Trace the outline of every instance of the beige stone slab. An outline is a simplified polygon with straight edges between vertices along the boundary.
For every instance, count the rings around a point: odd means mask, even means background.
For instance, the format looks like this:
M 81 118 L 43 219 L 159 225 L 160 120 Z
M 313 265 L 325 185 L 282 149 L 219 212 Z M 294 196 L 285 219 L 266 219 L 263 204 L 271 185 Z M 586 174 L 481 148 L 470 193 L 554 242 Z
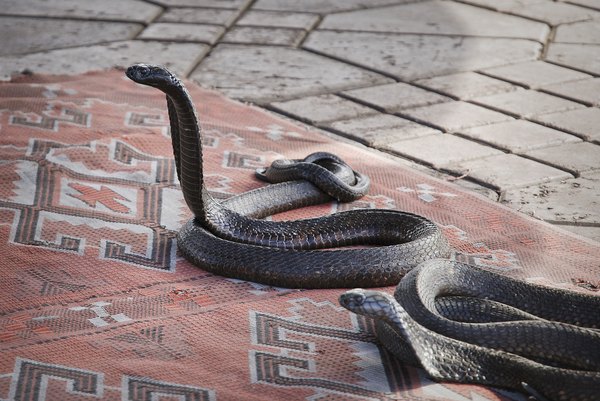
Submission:
M 581 43 L 600 44 L 600 20 L 594 20 L 590 21 L 562 25 L 557 28 L 555 35 L 554 42 L 559 43 Z
M 592 172 L 577 178 L 566 179 L 530 186 L 525 188 L 506 191 L 503 202 L 522 212 L 531 214 L 541 219 L 551 222 L 589 224 L 600 224 L 600 173 Z
M 495 147 L 516 153 L 568 143 L 582 142 L 580 138 L 539 124 L 523 120 L 514 120 L 505 122 L 460 130 L 460 134 L 492 145 Z
M 382 85 L 371 87 L 352 90 L 343 92 L 344 95 L 379 108 L 389 113 L 393 113 L 403 109 L 429 105 L 443 102 L 452 101 L 452 99 L 438 94 L 434 92 L 428 91 L 415 86 L 403 83 L 394 83 L 392 84 Z
M 585 79 L 592 77 L 590 75 L 574 70 L 552 64 L 538 60 L 481 70 L 485 74 L 532 88 L 536 88 L 548 85 Z
M 600 108 L 591 107 L 591 108 L 580 109 L 537 116 L 535 119 L 540 122 L 549 126 L 566 131 L 588 140 L 600 141 L 600 130 L 597 128 L 600 127 Z
M 362 9 L 366 7 L 375 7 L 415 1 L 413 0 L 326 0 L 304 0 L 300 1 L 296 0 L 257 0 L 253 5 L 253 9 L 260 10 L 295 11 L 301 12 L 324 13 L 338 12 L 347 10 Z
M 104 0 L 100 1 L 90 0 L 47 0 L 43 1 L 35 0 L 3 0 L 0 9 L 0 14 L 13 16 L 57 17 L 87 19 L 95 19 L 117 21 L 130 21 L 148 23 L 152 20 L 163 11 L 160 7 L 141 0 Z
M 588 44 L 550 43 L 548 49 L 546 59 L 561 65 L 598 75 L 600 74 L 600 45 Z
M 481 159 L 461 162 L 446 166 L 444 167 L 458 173 L 467 174 L 470 178 L 502 191 L 515 188 L 525 187 L 556 180 L 562 180 L 574 177 L 566 172 L 544 164 L 512 154 L 501 154 Z
M 521 39 L 446 36 L 438 35 L 391 34 L 387 33 L 318 31 L 313 31 L 304 43 L 305 48 L 356 64 L 391 74 L 403 81 L 412 81 L 417 79 L 488 68 L 496 66 L 533 60 L 538 58 L 542 46 L 534 41 Z
M 331 14 L 326 16 L 319 27 L 323 29 L 360 31 L 430 34 L 473 36 L 508 37 L 521 38 L 543 41 L 550 32 L 546 24 L 459 3 L 446 1 L 432 0 L 388 7 Z
M 449 134 L 440 134 L 436 135 L 431 135 L 390 144 L 385 148 L 407 157 L 427 164 L 437 168 L 442 168 L 449 165 L 490 156 L 503 154 L 501 151 L 466 139 Z
M 262 11 L 252 10 L 247 12 L 237 21 L 236 25 L 241 26 L 255 26 L 270 27 L 291 28 L 308 30 L 312 29 L 319 20 L 319 16 L 314 14 L 306 13 L 275 11 Z
M 587 79 L 574 82 L 570 82 L 545 86 L 541 88 L 543 91 L 555 94 L 592 105 L 596 106 L 600 106 L 600 78 L 596 78 L 592 79 Z
M 453 131 L 505 121 L 514 120 L 510 116 L 469 103 L 461 101 L 450 102 L 410 109 L 403 111 L 403 114 L 419 121 L 439 127 L 444 130 L 449 131 Z
M 208 50 L 207 46 L 202 44 L 137 41 L 121 41 L 107 44 L 56 50 L 46 52 L 34 53 L 22 56 L 13 56 L 0 58 L 0 69 L 3 73 L 2 77 L 6 79 L 12 74 L 18 73 L 26 69 L 35 73 L 62 74 L 76 74 L 89 71 L 105 69 L 117 66 L 125 67 L 138 62 L 144 62 L 164 65 L 180 76 L 186 76 Z
M 381 147 L 385 149 L 394 149 L 394 146 L 388 146 L 388 144 L 407 139 L 435 134 L 441 134 L 438 130 L 416 123 L 412 121 L 388 114 L 379 113 L 375 115 L 363 116 L 357 118 L 333 122 L 329 126 L 337 132 L 341 133 L 345 136 L 355 139 L 370 146 Z
M 462 72 L 459 73 L 418 80 L 415 83 L 456 97 L 462 100 L 468 100 L 477 97 L 516 90 L 518 87 L 507 82 L 474 72 Z
M 125 40 L 133 38 L 143 28 L 143 24 L 133 23 L 72 20 L 62 19 L 46 19 L 22 17 L 0 17 L 0 38 L 2 38 L 2 45 L 0 45 L 0 55 L 23 54 L 47 50 L 86 45 L 91 45 L 105 42 Z
M 335 92 L 362 86 L 387 83 L 392 80 L 379 74 L 368 71 L 318 55 L 300 50 L 277 46 L 237 45 L 219 44 L 211 53 L 210 57 L 203 60 L 192 76 L 196 82 L 222 91 L 231 97 L 262 103 L 285 100 L 300 97 Z
M 600 170 L 600 145 L 587 142 L 565 144 L 558 146 L 528 151 L 524 154 L 528 157 L 570 172 L 577 175 L 587 171 Z
M 214 24 L 228 26 L 232 24 L 239 14 L 239 10 L 205 8 L 204 8 L 181 7 L 183 8 L 169 8 L 159 17 L 158 22 L 190 23 L 203 24 Z
M 532 90 L 518 90 L 512 92 L 475 98 L 473 102 L 516 116 L 529 117 L 552 113 L 572 110 L 586 108 L 581 104 L 544 93 Z
M 242 8 L 248 5 L 252 0 L 154 0 L 155 2 L 165 6 L 172 7 L 210 7 L 214 8 L 237 9 Z
M 298 45 L 306 35 L 306 31 L 302 29 L 277 28 L 263 27 L 238 27 L 236 26 L 227 32 L 220 42 L 225 43 L 254 44 L 261 45 L 278 45 L 294 47 Z
M 376 110 L 361 105 L 351 101 L 332 94 L 313 96 L 296 99 L 284 102 L 276 102 L 271 104 L 271 107 L 279 111 L 315 125 L 321 125 L 324 123 L 337 120 L 343 120 L 376 114 Z
M 139 36 L 140 39 L 163 40 L 167 40 L 181 42 L 200 42 L 210 44 L 214 44 L 224 32 L 224 28 L 220 26 L 182 23 L 155 23 L 148 26 Z

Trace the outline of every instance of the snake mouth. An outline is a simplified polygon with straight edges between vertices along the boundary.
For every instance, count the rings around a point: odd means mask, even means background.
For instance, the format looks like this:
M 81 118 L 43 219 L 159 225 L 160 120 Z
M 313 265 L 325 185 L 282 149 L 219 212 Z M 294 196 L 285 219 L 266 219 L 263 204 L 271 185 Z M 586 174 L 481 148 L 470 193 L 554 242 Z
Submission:
M 344 293 L 339 296 L 339 303 L 347 309 L 354 311 L 358 307 L 363 306 L 365 299 L 364 295 L 353 290 L 354 291 L 349 291 Z

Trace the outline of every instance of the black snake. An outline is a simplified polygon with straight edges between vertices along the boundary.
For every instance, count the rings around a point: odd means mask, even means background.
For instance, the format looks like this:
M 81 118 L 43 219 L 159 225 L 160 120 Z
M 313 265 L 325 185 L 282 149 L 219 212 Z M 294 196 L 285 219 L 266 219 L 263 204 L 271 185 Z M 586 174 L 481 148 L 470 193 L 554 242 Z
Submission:
M 194 105 L 187 91 L 179 79 L 163 67 L 138 64 L 127 69 L 126 74 L 133 81 L 157 88 L 166 94 L 176 168 L 185 201 L 194 215 L 178 232 L 178 247 L 188 260 L 206 270 L 225 276 L 289 288 L 323 288 L 387 286 L 397 284 L 405 273 L 424 260 L 448 255 L 449 247 L 438 227 L 427 218 L 394 210 L 352 210 L 317 218 L 292 221 L 272 221 L 257 219 L 274 210 L 280 211 L 306 205 L 306 201 L 297 196 L 296 184 L 276 184 L 240 195 L 224 204 L 217 202 L 205 188 L 203 180 L 201 134 Z M 311 156 L 296 169 L 299 178 L 304 178 L 304 168 L 311 170 L 309 175 L 326 187 L 337 179 L 331 175 L 331 167 L 344 164 L 332 154 L 321 155 Z M 362 176 L 353 173 L 356 184 L 342 188 L 341 200 L 351 198 L 352 186 L 364 191 L 366 185 Z M 275 177 L 278 170 L 285 170 L 287 162 L 273 165 Z M 358 249 L 352 245 L 378 245 Z M 256 213 L 250 216 L 246 215 L 250 208 Z M 252 205 L 263 205 L 257 209 Z
M 184 256 L 194 264 L 220 275 L 291 288 L 369 287 L 395 285 L 406 275 L 397 288 L 396 299 L 382 292 L 354 290 L 341 296 L 340 303 L 355 312 L 375 317 L 378 323 L 378 336 L 393 353 L 425 368 L 432 378 L 507 387 L 526 391 L 541 398 L 590 401 L 600 399 L 600 343 L 598 331 L 574 326 L 600 327 L 600 298 L 573 294 L 529 285 L 455 262 L 434 259 L 449 256 L 449 246 L 435 224 L 419 215 L 389 210 L 354 210 L 313 219 L 279 222 L 260 220 L 271 214 L 329 200 L 324 191 L 344 201 L 363 195 L 369 180 L 350 169 L 334 155 L 323 153 L 311 155 L 302 161 L 278 161 L 267 171 L 260 171 L 258 176 L 268 176 L 273 180 L 293 180 L 250 191 L 219 203 L 207 192 L 203 181 L 201 135 L 195 108 L 184 85 L 164 67 L 139 64 L 127 69 L 126 75 L 134 81 L 157 88 L 166 94 L 176 169 L 186 203 L 194 215 L 178 232 L 178 245 Z M 521 303 L 533 306 L 542 321 L 528 312 L 517 311 Z M 568 323 L 550 323 L 555 315 L 546 311 L 560 309 L 559 319 Z M 561 352 L 560 339 L 573 347 Z M 496 295 L 497 301 L 474 300 Z M 504 301 L 513 302 L 514 308 L 501 305 Z M 378 245 L 358 249 L 351 245 Z

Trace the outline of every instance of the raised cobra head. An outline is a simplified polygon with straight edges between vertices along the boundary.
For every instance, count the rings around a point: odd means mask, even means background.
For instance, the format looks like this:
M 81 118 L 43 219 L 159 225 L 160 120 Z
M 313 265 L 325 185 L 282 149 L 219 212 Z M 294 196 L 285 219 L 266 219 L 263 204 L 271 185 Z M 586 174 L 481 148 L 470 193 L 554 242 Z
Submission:
M 179 81 L 169 70 L 162 66 L 139 63 L 128 67 L 126 71 L 126 76 L 135 82 L 146 85 L 158 88 L 163 90 L 179 83 Z

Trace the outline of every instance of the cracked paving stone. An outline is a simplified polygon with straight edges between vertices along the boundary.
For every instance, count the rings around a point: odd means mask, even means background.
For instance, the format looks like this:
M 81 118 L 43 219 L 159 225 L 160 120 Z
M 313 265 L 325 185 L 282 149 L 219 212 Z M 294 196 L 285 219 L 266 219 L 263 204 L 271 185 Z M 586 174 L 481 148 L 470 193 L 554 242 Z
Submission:
M 0 58 L 0 69 L 6 77 L 26 69 L 36 73 L 59 74 L 77 74 L 89 71 L 105 69 L 118 66 L 125 67 L 138 62 L 144 62 L 164 65 L 180 76 L 186 76 L 208 50 L 208 46 L 200 44 L 141 41 L 123 41 L 107 44 L 56 50 L 19 56 L 11 56 Z
M 591 108 L 580 109 L 563 112 L 541 115 L 536 117 L 535 120 L 552 127 L 569 132 L 587 140 L 594 140 L 600 142 L 600 132 L 598 128 L 600 125 L 600 108 L 591 107 Z
M 521 189 L 510 190 L 505 193 L 503 201 L 512 208 L 550 222 L 594 224 L 600 224 L 600 172 L 583 173 L 581 177 L 525 187 Z
M 467 173 L 470 178 L 502 191 L 515 188 L 524 187 L 556 180 L 561 180 L 574 177 L 566 172 L 544 164 L 512 154 L 501 154 L 475 160 L 462 162 L 449 165 L 444 167 L 448 170 L 463 174 Z
M 482 70 L 485 74 L 532 88 L 536 88 L 547 85 L 590 78 L 591 75 L 541 61 L 538 60 L 529 62 L 498 67 Z
M 393 82 L 392 80 L 376 73 L 371 72 L 304 51 L 277 46 L 247 46 L 223 44 L 216 47 L 208 58 L 204 59 L 192 75 L 193 79 L 200 84 L 218 89 L 231 97 L 259 103 L 276 101 L 349 89 L 355 87 Z M 238 68 L 230 68 L 233 64 Z
M 284 102 L 276 102 L 271 104 L 272 107 L 281 112 L 295 117 L 314 125 L 321 125 L 327 122 L 337 120 L 342 120 L 376 114 L 376 110 L 361 105 L 351 101 L 332 94 L 313 96 L 296 99 Z
M 588 142 L 581 142 L 579 143 L 571 143 L 553 147 L 534 150 L 525 153 L 528 157 L 570 172 L 578 176 L 583 172 L 600 169 L 600 145 L 596 145 Z
M 460 130 L 460 134 L 492 145 L 499 148 L 516 153 L 568 143 L 582 142 L 580 138 L 542 125 L 523 120 L 514 120 L 505 122 Z
M 593 79 L 589 79 L 578 81 L 545 86 L 540 89 L 555 94 L 596 106 L 600 106 L 600 78 L 595 78 Z
M 332 14 L 326 16 L 320 26 L 321 29 L 398 33 L 455 35 L 470 36 L 511 37 L 544 41 L 549 32 L 546 24 L 463 4 L 436 0 L 386 7 Z
M 215 24 L 227 26 L 231 25 L 235 20 L 239 14 L 239 10 L 201 8 L 169 8 L 159 17 L 158 22 L 190 23 L 205 24 Z
M 56 17 L 87 19 L 112 20 L 117 21 L 129 21 L 149 23 L 163 10 L 159 7 L 140 0 L 105 0 L 101 1 L 89 0 L 49 0 L 45 1 L 33 0 L 3 0 L 1 5 L 0 14 L 15 16 Z
M 408 81 L 453 73 L 492 67 L 507 64 L 537 59 L 542 46 L 534 41 L 519 39 L 473 37 L 450 37 L 446 36 L 357 32 L 313 31 L 303 45 L 308 49 L 393 75 L 402 80 Z
M 544 93 L 531 90 L 518 90 L 512 92 L 475 98 L 473 102 L 516 116 L 529 117 L 563 111 L 585 108 L 585 106 L 581 104 Z
M 516 90 L 518 87 L 509 83 L 474 72 L 462 72 L 458 73 L 418 80 L 415 83 L 458 98 L 462 100 L 468 100 L 477 97 Z
M 435 129 L 392 115 L 379 113 L 375 115 L 361 117 L 334 122 L 328 125 L 334 130 L 370 146 L 389 148 L 384 145 L 401 140 L 441 133 Z
M 295 0 L 259 0 L 253 5 L 253 9 L 258 10 L 296 11 L 318 13 L 328 13 L 382 6 L 408 2 L 415 0 L 305 0 L 301 1 Z
M 222 38 L 221 42 L 226 43 L 254 44 L 261 45 L 280 45 L 294 47 L 300 43 L 306 34 L 306 31 L 299 29 L 260 27 L 238 27 L 236 26 L 227 32 L 227 34 Z
M 379 108 L 389 113 L 393 113 L 403 109 L 429 105 L 453 100 L 451 98 L 404 83 L 394 83 L 385 85 L 357 89 L 343 92 L 344 95 L 357 100 Z
M 514 120 L 510 116 L 469 103 L 458 101 L 449 102 L 405 110 L 401 113 L 416 120 L 433 125 L 447 131 L 453 131 L 462 129 L 505 121 Z
M 387 145 L 385 148 L 407 157 L 411 159 L 420 161 L 437 168 L 443 168 L 446 166 L 457 163 L 482 158 L 489 156 L 503 154 L 499 150 L 459 137 L 449 134 L 439 134 L 437 135 L 431 135 L 413 139 L 406 140 Z
M 55 19 L 24 18 L 16 17 L 0 17 L 0 37 L 3 38 L 0 48 L 0 55 L 23 54 L 47 50 L 69 47 L 98 44 L 99 43 L 131 39 L 143 28 L 143 24 L 118 22 L 86 21 Z
M 600 45 L 586 44 L 550 43 L 546 58 L 546 59 L 555 63 L 581 70 L 594 74 L 600 74 Z
M 600 44 L 600 21 L 596 20 L 591 21 L 569 24 L 562 25 L 558 27 L 555 36 L 554 42 L 559 43 L 563 42 L 566 43 L 583 43 Z
M 181 42 L 201 42 L 210 44 L 214 44 L 224 31 L 223 27 L 214 25 L 210 25 L 170 23 L 155 23 L 148 26 L 139 36 L 140 39 L 165 40 L 169 40 Z

